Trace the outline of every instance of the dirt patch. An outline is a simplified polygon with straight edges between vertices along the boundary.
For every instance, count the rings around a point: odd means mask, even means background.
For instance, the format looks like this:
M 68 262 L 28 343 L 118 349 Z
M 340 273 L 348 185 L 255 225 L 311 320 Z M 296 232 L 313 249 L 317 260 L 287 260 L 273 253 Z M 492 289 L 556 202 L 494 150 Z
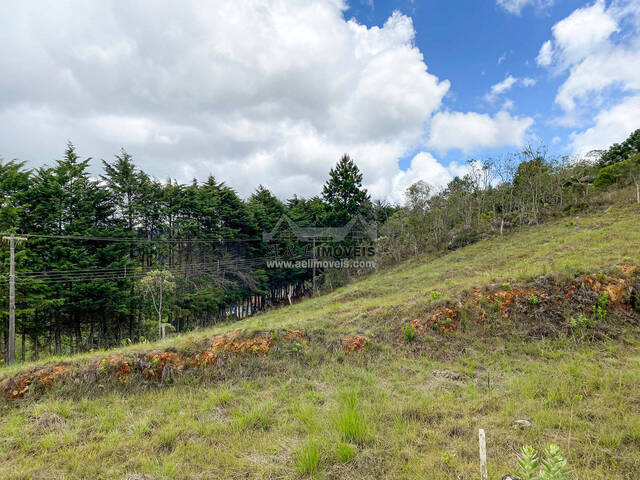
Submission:
M 37 415 L 33 415 L 27 418 L 30 422 L 40 429 L 45 430 L 52 430 L 64 427 L 66 423 L 64 419 L 55 413 L 46 411 Z

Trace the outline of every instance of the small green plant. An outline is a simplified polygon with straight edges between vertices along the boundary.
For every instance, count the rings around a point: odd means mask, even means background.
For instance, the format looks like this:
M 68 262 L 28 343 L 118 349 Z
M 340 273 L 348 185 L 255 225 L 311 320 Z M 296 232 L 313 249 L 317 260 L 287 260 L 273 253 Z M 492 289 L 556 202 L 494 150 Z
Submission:
M 508 282 L 503 282 L 501 285 L 502 289 L 507 291 L 511 289 L 510 283 Z
M 529 445 L 523 446 L 518 459 L 518 463 L 522 480 L 567 480 L 570 476 L 570 471 L 567 466 L 567 461 L 563 456 L 559 447 L 554 444 L 550 444 L 544 451 L 544 458 L 539 458 L 536 449 Z
M 453 466 L 456 455 L 455 453 L 443 452 L 441 456 L 441 461 L 446 465 L 451 468 L 453 468 Z
M 415 329 L 410 323 L 406 323 L 403 327 L 403 332 L 406 340 L 409 341 L 413 341 L 416 337 L 417 334 Z
M 157 372 L 158 371 L 158 367 L 160 359 L 158 357 L 154 357 L 152 361 L 152 368 L 153 372 Z
M 311 438 L 297 450 L 295 455 L 296 459 L 296 465 L 299 475 L 307 475 L 312 474 L 318 470 L 320 458 L 320 447 L 318 442 L 315 439 Z
M 609 299 L 608 294 L 604 293 L 598 299 L 597 303 L 593 306 L 593 310 L 595 315 L 598 320 L 602 322 L 606 321 L 608 312 L 607 313 L 608 303 Z
M 335 448 L 336 453 L 336 457 L 342 462 L 349 462 L 355 455 L 358 449 L 353 445 L 349 443 L 338 441 Z
M 580 314 L 575 317 L 571 317 L 569 322 L 573 333 L 578 333 L 582 331 L 592 329 L 595 325 L 595 321 L 593 318 L 585 316 L 584 314 Z
M 527 297 L 527 299 L 528 303 L 532 306 L 537 306 L 539 303 L 539 299 L 537 295 L 533 294 L 532 294 Z
M 436 300 L 442 297 L 443 294 L 441 292 L 437 291 L 432 291 L 431 294 L 431 298 L 432 300 Z

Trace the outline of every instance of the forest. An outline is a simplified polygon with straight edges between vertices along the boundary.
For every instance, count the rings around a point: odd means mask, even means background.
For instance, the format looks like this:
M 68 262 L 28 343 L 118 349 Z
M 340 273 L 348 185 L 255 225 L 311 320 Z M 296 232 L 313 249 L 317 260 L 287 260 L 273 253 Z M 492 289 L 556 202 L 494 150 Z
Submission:
M 41 355 L 66 354 L 153 340 L 164 335 L 165 330 L 182 332 L 234 319 L 311 294 L 312 272 L 308 269 L 266 269 L 266 259 L 285 254 L 289 259 L 309 257 L 309 247 L 288 235 L 269 245 L 262 242 L 261 233 L 271 231 L 284 213 L 299 226 L 341 227 L 357 214 L 377 225 L 376 260 L 380 269 L 420 253 L 450 250 L 560 215 L 572 215 L 588 208 L 602 191 L 632 186 L 634 200 L 640 202 L 640 130 L 605 151 L 592 152 L 582 159 L 550 156 L 544 147 L 532 148 L 497 158 L 469 161 L 466 176 L 454 178 L 446 187 L 438 189 L 419 181 L 407 189 L 403 206 L 372 199 L 363 185 L 363 176 L 354 160 L 345 154 L 330 171 L 321 195 L 309 198 L 294 197 L 283 201 L 261 185 L 245 200 L 232 187 L 213 177 L 185 185 L 171 179 L 161 181 L 140 170 L 125 149 L 104 164 L 100 177 L 90 175 L 90 158 L 82 158 L 71 143 L 53 165 L 30 170 L 23 160 L 0 161 L 0 232 L 5 236 L 14 233 L 27 239 L 16 246 L 16 325 L 19 360 L 38 359 Z M 6 243 L 0 251 L 0 323 L 6 362 L 9 253 Z M 361 271 L 328 269 L 316 272 L 319 290 L 339 287 Z

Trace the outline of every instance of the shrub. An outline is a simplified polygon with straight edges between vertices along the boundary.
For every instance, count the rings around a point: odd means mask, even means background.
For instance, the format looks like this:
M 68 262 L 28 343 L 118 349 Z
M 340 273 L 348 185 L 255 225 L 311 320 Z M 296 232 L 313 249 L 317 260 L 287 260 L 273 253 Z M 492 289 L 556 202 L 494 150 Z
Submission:
M 576 333 L 580 332 L 580 331 L 592 329 L 595 325 L 595 320 L 582 314 L 580 314 L 576 317 L 571 317 L 570 322 L 570 326 L 573 332 Z
M 596 304 L 593 308 L 594 313 L 599 321 L 605 322 L 607 318 L 608 294 L 605 293 L 600 296 Z
M 416 331 L 414 327 L 409 323 L 408 323 L 404 325 L 403 329 L 402 329 L 406 340 L 409 341 L 413 341 L 416 337 Z

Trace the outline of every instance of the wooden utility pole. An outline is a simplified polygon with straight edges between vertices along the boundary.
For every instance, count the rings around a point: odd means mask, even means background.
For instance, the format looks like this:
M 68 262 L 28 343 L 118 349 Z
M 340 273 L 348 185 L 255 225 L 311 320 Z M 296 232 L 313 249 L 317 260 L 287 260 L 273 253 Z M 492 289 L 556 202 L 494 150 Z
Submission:
M 313 272 L 313 288 L 312 293 L 315 298 L 316 294 L 316 241 L 314 237 L 313 242 L 313 266 L 312 264 Z
M 15 242 L 27 241 L 27 238 L 21 237 L 15 237 L 12 233 L 11 235 L 3 237 L 3 240 L 9 241 L 10 251 L 10 262 L 9 285 L 9 323 L 8 342 L 7 363 L 12 365 L 15 361 L 16 345 L 15 318 Z

